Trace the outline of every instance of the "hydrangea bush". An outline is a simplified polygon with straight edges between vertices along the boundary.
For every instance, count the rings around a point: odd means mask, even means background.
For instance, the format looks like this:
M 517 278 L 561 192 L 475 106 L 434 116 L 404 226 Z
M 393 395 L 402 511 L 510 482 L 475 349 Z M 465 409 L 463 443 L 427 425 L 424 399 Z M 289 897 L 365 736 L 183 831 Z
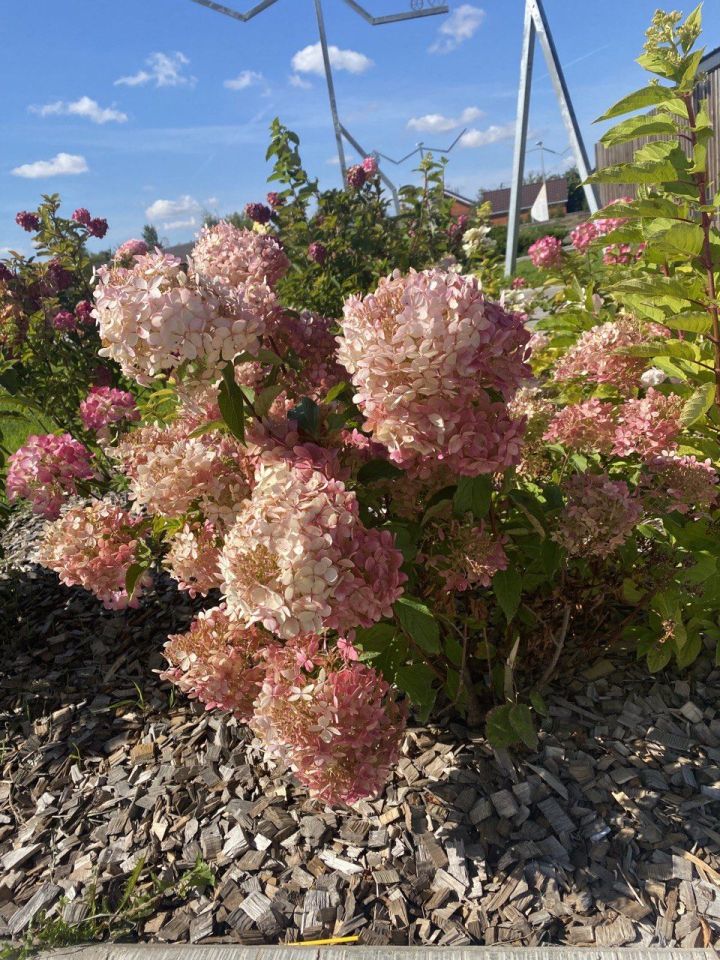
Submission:
M 652 112 L 617 123 L 602 139 L 613 144 L 652 130 L 668 137 L 642 148 L 635 162 L 595 175 L 637 190 L 574 231 L 566 245 L 546 237 L 530 253 L 547 278 L 542 287 L 503 283 L 481 212 L 469 223 L 453 222 L 438 195 L 439 169 L 427 164 L 422 187 L 403 189 L 400 219 L 389 216 L 372 157 L 350 168 L 346 190 L 320 194 L 300 164 L 296 137 L 276 122 L 270 149 L 278 191 L 245 209 L 251 230 L 224 221 L 204 229 L 186 263 L 131 242 L 97 273 L 92 315 L 114 382 L 85 390 L 78 407 L 79 435 L 33 437 L 12 460 L 7 493 L 28 500 L 50 520 L 40 558 L 68 584 L 91 590 L 109 610 L 136 606 L 161 570 L 205 604 L 187 632 L 167 638 L 163 677 L 209 709 L 226 711 L 250 727 L 269 758 L 289 766 L 303 785 L 327 803 L 349 803 L 379 791 L 397 755 L 407 718 L 458 712 L 472 725 L 484 723 L 492 746 L 535 745 L 545 686 L 567 643 L 590 648 L 631 641 L 652 670 L 690 665 L 703 647 L 720 642 L 720 548 L 717 535 L 720 408 L 720 335 L 715 278 L 720 259 L 705 171 L 705 147 L 711 134 L 706 109 L 695 96 L 700 18 L 697 10 L 686 19 L 657 14 L 641 64 L 662 77 L 610 109 L 606 120 L 648 106 Z M 66 500 L 111 486 L 125 491 L 126 507 L 105 496 L 87 507 Z

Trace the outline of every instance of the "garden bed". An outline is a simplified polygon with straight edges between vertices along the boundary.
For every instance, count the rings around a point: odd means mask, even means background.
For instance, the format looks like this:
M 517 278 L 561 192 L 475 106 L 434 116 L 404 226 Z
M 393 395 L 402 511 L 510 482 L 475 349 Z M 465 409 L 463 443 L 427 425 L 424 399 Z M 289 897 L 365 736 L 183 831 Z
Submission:
M 381 798 L 328 811 L 295 785 L 290 775 L 264 762 L 244 727 L 180 698 L 153 671 L 164 666 L 160 652 L 167 633 L 185 629 L 197 607 L 167 581 L 136 610 L 112 614 L 82 590 L 60 587 L 56 577 L 22 558 L 32 557 L 40 523 L 16 516 L 5 533 L 6 558 L 0 596 L 5 611 L 0 703 L 5 728 L 0 789 L 0 929 L 21 939 L 41 915 L 64 918 L 63 933 L 89 929 L 91 891 L 97 906 L 107 896 L 116 928 L 141 941 L 272 943 L 358 935 L 360 943 L 460 945 L 473 943 L 708 946 L 720 931 L 720 715 L 720 673 L 703 654 L 684 679 L 652 677 L 623 650 L 605 651 L 583 669 L 569 652 L 548 699 L 537 753 L 495 754 L 483 737 L 456 723 L 444 728 L 410 727 L 400 761 Z M 139 879 L 126 904 L 117 909 L 131 874 Z M 208 876 L 213 883 L 183 884 L 182 877 Z

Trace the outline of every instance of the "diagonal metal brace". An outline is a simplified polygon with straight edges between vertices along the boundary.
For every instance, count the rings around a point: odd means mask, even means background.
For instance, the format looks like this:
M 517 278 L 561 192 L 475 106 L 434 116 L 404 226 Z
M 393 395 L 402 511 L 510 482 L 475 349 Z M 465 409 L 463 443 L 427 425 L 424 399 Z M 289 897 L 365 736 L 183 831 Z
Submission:
M 345 3 L 370 24 L 374 26 L 397 22 L 424 17 L 448 13 L 450 8 L 445 4 L 440 5 L 426 9 L 415 10 L 402 13 L 393 14 L 376 17 L 371 14 L 355 0 L 345 0 Z
M 242 22 L 247 22 L 277 2 L 277 0 L 263 0 L 254 7 L 244 13 L 233 9 L 213 0 L 192 0 L 200 5 L 226 15 Z

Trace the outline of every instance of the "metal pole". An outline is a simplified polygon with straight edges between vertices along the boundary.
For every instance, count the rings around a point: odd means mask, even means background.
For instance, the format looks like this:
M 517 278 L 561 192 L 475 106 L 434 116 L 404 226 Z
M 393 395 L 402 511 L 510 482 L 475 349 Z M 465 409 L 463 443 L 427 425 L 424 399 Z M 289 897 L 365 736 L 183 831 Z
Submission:
M 513 168 L 506 251 L 505 274 L 509 276 L 513 273 L 516 264 L 523 176 L 527 139 L 531 83 L 534 53 L 535 27 L 531 6 L 533 0 L 526 0 L 522 51 L 515 136 Z
M 591 172 L 586 151 L 562 69 L 541 0 L 528 0 L 528 4 L 532 11 L 533 20 L 559 104 L 581 180 L 586 181 Z M 591 214 L 598 210 L 597 197 L 593 185 L 584 184 L 583 187 Z
M 338 115 L 333 78 L 325 29 L 321 0 L 315 0 L 315 4 L 321 47 L 323 58 L 331 112 L 337 147 L 338 155 L 344 188 L 346 185 L 347 170 L 342 137 L 342 130 Z

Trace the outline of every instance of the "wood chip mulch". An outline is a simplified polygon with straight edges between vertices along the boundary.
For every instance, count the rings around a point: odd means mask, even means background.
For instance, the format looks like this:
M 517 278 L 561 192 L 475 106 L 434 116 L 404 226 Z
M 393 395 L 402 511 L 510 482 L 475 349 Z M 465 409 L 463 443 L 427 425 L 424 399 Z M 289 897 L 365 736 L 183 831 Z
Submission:
M 297 788 L 288 774 L 264 763 L 245 729 L 171 694 L 152 671 L 163 665 L 159 651 L 166 634 L 185 629 L 193 614 L 193 604 L 166 584 L 140 610 L 110 615 L 83 591 L 63 589 L 52 575 L 21 559 L 30 556 L 39 524 L 18 518 L 6 534 L 5 574 L 0 572 L 0 714 L 4 730 L 0 742 L 0 936 L 20 938 L 40 911 L 82 921 L 90 888 L 115 902 L 134 866 L 143 858 L 142 888 L 152 872 L 166 879 L 182 876 L 201 856 L 216 873 L 215 889 L 183 900 L 170 898 L 136 930 L 140 941 L 278 943 L 334 936 L 358 936 L 361 944 L 560 944 L 603 947 L 633 944 L 692 947 L 712 946 L 720 935 L 720 674 L 706 656 L 685 677 L 649 676 L 643 665 L 614 652 L 558 679 L 549 694 L 538 753 L 495 754 L 484 739 L 461 726 L 410 729 L 396 773 L 380 799 L 329 812 Z

